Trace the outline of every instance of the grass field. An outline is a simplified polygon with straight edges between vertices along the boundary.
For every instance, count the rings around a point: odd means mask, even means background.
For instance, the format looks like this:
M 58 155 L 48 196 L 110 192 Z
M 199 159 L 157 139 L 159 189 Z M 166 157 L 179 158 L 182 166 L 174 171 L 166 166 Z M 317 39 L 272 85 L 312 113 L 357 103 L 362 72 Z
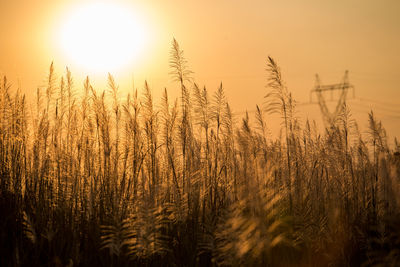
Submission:
M 3 78 L 0 87 L 0 266 L 354 266 L 363 265 L 398 266 L 400 262 L 400 175 L 400 145 L 395 141 L 395 147 L 388 147 L 385 130 L 372 111 L 369 115 L 369 134 L 361 136 L 348 108 L 344 105 L 334 124 L 321 133 L 312 121 L 301 122 L 297 119 L 295 102 L 285 84 L 278 65 L 271 57 L 267 61 L 265 103 L 257 109 L 255 117 L 235 117 L 226 99 L 223 84 L 212 94 L 193 82 L 181 48 L 174 39 L 171 51 L 171 72 L 181 93 L 180 99 L 170 99 L 166 88 L 161 101 L 155 101 L 147 84 L 122 99 L 115 80 L 109 75 L 109 87 L 105 92 L 98 91 L 86 80 L 83 87 L 74 83 L 69 71 L 57 78 L 51 65 L 45 88 L 38 89 L 35 103 L 30 103 Z M 268 115 L 278 112 L 282 119 L 279 138 L 272 138 L 269 132 Z

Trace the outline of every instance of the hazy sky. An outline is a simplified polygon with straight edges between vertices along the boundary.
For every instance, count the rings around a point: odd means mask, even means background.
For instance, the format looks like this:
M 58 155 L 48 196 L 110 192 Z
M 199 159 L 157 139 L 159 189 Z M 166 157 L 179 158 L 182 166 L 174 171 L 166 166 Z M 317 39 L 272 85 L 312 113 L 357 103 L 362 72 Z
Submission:
M 255 0 L 251 1 L 224 0 L 204 1 L 173 0 L 167 1 L 125 1 L 113 0 L 115 4 L 121 3 L 133 9 L 147 30 L 150 42 L 137 61 L 115 75 L 123 90 L 131 89 L 132 77 L 139 89 L 146 78 L 157 96 L 165 86 L 172 91 L 176 88 L 169 76 L 168 60 L 171 40 L 174 36 L 184 50 L 195 79 L 200 85 L 205 85 L 213 92 L 222 80 L 231 105 L 237 111 L 252 110 L 256 104 L 262 104 L 267 77 L 265 70 L 267 55 L 272 56 L 281 67 L 286 83 L 296 99 L 302 103 L 309 101 L 309 91 L 314 86 L 314 73 L 319 73 L 323 84 L 340 82 L 345 70 L 349 70 L 350 82 L 355 85 L 357 97 L 376 101 L 354 101 L 353 113 L 363 119 L 369 108 L 373 107 L 385 124 L 389 134 L 400 136 L 400 52 L 400 1 L 396 0 L 348 0 L 322 1 L 318 0 L 286 1 Z M 7 74 L 15 86 L 19 83 L 26 93 L 33 92 L 37 86 L 43 85 L 49 64 L 53 59 L 58 75 L 62 74 L 66 65 L 70 66 L 78 88 L 86 73 L 93 77 L 93 83 L 101 87 L 107 76 L 94 74 L 88 69 L 83 69 L 60 51 L 58 33 L 68 13 L 89 1 L 25 0 L 0 0 L 0 74 Z M 317 105 L 299 106 L 300 115 L 320 119 Z

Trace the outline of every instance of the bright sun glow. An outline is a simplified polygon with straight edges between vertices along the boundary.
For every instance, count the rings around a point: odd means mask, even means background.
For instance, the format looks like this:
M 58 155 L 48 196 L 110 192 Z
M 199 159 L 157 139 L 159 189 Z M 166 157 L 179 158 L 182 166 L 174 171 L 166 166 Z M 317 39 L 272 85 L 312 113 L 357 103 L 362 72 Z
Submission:
M 125 7 L 109 3 L 93 3 L 81 7 L 71 13 L 66 20 L 61 30 L 61 36 L 60 40 L 62 49 L 67 58 L 77 64 L 89 71 L 100 72 L 105 72 L 118 70 L 137 60 L 139 55 L 143 52 L 147 41 L 147 31 L 130 9 Z

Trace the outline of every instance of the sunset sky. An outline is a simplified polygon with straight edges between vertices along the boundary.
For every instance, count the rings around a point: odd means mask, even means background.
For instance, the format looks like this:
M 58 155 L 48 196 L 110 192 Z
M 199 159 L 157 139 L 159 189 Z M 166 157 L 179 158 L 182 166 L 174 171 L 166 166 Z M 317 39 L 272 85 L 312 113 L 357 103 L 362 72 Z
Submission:
M 400 0 L 374 1 L 370 0 L 332 1 L 309 0 L 297 1 L 272 1 L 268 0 L 240 1 L 235 0 L 203 1 L 185 1 L 181 0 L 161 1 L 130 1 L 116 0 L 112 1 L 20 0 L 0 0 L 0 74 L 8 76 L 15 88 L 19 84 L 23 92 L 30 94 L 43 85 L 49 65 L 53 60 L 58 75 L 63 74 L 65 66 L 69 66 L 75 79 L 76 89 L 80 89 L 84 76 L 89 75 L 97 89 L 103 89 L 108 72 L 112 73 L 120 85 L 122 93 L 132 89 L 132 81 L 139 90 L 146 78 L 157 98 L 165 86 L 172 92 L 177 88 L 169 75 L 169 52 L 172 38 L 176 38 L 184 51 L 196 82 L 214 91 L 222 80 L 229 101 L 235 111 L 254 110 L 255 104 L 262 104 L 266 92 L 267 74 L 265 70 L 267 56 L 272 56 L 280 66 L 289 89 L 300 103 L 309 102 L 309 93 L 313 86 L 315 73 L 319 73 L 322 83 L 328 84 L 340 82 L 345 70 L 349 70 L 350 82 L 356 87 L 356 97 L 364 100 L 349 100 L 350 108 L 357 119 L 365 120 L 367 111 L 372 107 L 387 129 L 390 136 L 400 136 L 400 40 Z M 96 6 L 99 1 L 124 12 L 116 19 L 103 10 L 100 19 L 105 30 L 103 35 L 113 37 L 117 43 L 120 35 L 129 35 L 135 52 L 126 57 L 127 62 L 110 62 L 110 71 L 106 67 L 96 68 L 102 61 L 102 57 L 87 57 L 67 51 L 65 38 L 72 38 L 65 34 L 65 26 L 83 10 Z M 318 105 L 300 105 L 299 116 L 320 120 Z M 123 20 L 124 16 L 130 16 L 136 29 L 115 31 L 113 22 Z M 82 25 L 80 36 L 84 40 L 89 40 L 85 33 L 86 26 Z M 93 13 L 87 18 L 94 22 L 98 18 Z M 362 126 L 367 121 L 359 121 Z

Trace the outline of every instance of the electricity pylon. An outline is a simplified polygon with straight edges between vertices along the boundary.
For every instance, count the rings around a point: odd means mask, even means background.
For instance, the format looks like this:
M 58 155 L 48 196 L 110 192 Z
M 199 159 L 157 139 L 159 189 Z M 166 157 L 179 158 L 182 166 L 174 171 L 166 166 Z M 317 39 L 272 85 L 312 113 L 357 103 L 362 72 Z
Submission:
M 353 89 L 353 99 L 355 95 L 354 86 L 349 83 L 348 78 L 348 72 L 346 69 L 342 83 L 327 85 L 321 85 L 318 73 L 316 76 L 316 81 L 314 89 L 311 90 L 310 95 L 310 102 L 312 102 L 312 94 L 315 93 L 318 99 L 318 103 L 326 126 L 334 125 L 337 117 L 343 109 L 345 101 L 346 103 L 347 94 L 349 89 Z M 333 91 L 341 91 L 336 107 L 334 112 L 330 112 L 327 106 L 323 93 L 330 91 L 331 93 L 331 100 L 333 100 Z

